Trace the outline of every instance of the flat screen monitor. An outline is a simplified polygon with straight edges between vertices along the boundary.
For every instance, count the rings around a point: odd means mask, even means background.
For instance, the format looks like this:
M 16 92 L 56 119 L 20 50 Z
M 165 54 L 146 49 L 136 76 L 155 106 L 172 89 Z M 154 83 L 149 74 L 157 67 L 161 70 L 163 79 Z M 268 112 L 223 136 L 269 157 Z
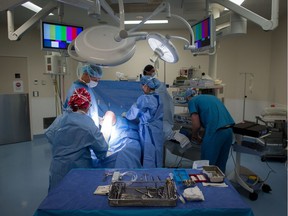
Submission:
M 196 23 L 191 26 L 193 30 L 194 34 L 194 44 L 196 48 L 191 51 L 197 53 L 209 50 L 215 46 L 215 24 L 213 15 L 211 15 L 207 17 Z
M 52 23 L 48 22 L 42 22 L 41 25 L 41 38 L 42 50 L 45 50 L 50 51 L 48 50 L 55 51 L 66 50 L 68 46 L 72 41 L 74 39 L 83 31 L 83 27 L 70 25 Z

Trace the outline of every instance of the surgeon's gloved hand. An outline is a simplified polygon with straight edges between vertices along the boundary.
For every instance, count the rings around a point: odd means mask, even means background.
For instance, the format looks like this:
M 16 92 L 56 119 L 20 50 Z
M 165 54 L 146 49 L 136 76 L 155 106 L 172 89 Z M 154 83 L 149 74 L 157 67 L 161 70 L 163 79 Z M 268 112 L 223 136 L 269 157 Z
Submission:
M 124 118 L 126 117 L 126 112 L 124 112 L 120 115 Z

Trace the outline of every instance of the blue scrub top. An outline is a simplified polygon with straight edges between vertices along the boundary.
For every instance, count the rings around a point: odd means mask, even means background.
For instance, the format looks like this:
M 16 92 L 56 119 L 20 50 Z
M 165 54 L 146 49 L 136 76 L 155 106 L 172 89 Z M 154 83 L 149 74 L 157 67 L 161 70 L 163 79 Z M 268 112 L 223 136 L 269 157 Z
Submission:
M 227 126 L 231 126 L 235 124 L 235 123 L 228 111 L 222 102 L 216 97 L 212 95 L 205 95 L 207 94 L 203 95 L 194 96 L 188 103 L 188 107 L 189 111 L 190 114 L 197 113 L 199 116 L 202 127 L 205 128 L 205 135 L 210 135 L 216 132 L 218 129 L 223 128 Z
M 52 147 L 52 159 L 50 167 L 50 171 L 49 190 L 56 186 L 71 169 L 76 168 L 89 168 L 93 167 L 90 149 L 92 149 L 96 156 L 100 159 L 105 158 L 108 149 L 108 145 L 99 129 L 95 125 L 92 119 L 88 116 L 84 114 L 76 112 L 70 112 L 68 111 L 57 117 L 55 121 L 50 125 L 45 134 Z

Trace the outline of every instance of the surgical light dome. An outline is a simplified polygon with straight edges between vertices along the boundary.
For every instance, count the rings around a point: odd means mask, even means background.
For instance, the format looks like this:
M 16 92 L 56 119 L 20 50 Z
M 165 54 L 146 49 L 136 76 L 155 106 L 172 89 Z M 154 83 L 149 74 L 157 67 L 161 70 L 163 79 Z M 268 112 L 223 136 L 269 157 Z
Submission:
M 169 63 L 174 63 L 178 62 L 179 59 L 177 51 L 173 44 L 166 38 L 160 34 L 156 33 L 152 33 L 147 36 L 147 40 L 149 44 L 149 45 L 156 55 L 164 61 L 168 62 Z
M 114 38 L 119 32 L 119 28 L 114 26 L 106 25 L 101 25 L 88 28 L 81 32 L 75 40 L 69 45 L 68 50 L 69 55 L 73 58 L 79 61 L 85 61 L 90 63 L 94 63 L 98 65 L 105 66 L 116 66 L 124 63 L 128 61 L 134 55 L 136 46 L 135 45 L 135 38 L 130 38 L 124 39 L 119 42 L 115 41 Z M 75 48 L 75 51 L 72 51 L 73 44 Z

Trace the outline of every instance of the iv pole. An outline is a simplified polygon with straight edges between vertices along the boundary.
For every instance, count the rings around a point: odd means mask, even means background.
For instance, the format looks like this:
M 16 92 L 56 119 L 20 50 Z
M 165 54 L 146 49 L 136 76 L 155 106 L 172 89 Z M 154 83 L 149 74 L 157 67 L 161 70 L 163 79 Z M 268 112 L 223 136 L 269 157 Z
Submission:
M 250 75 L 252 77 L 254 76 L 253 73 L 249 73 L 246 72 L 242 73 L 239 74 L 242 75 L 244 74 L 244 94 L 243 109 L 243 115 L 242 119 L 244 122 L 245 118 L 245 113 L 246 99 L 247 98 L 246 91 L 246 81 L 247 75 Z

